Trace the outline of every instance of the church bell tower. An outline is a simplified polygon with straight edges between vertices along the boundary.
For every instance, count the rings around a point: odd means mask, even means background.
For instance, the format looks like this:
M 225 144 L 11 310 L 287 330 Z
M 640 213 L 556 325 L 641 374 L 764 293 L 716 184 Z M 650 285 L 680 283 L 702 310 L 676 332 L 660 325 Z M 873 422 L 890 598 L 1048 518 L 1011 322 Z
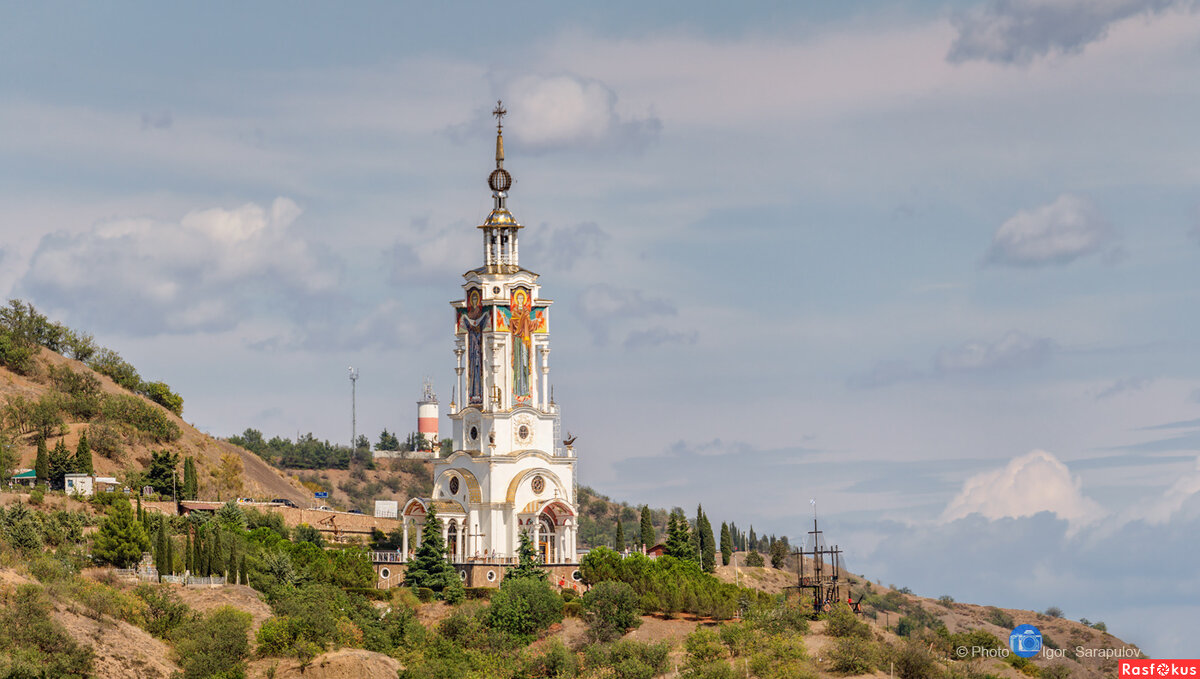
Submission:
M 504 167 L 503 118 L 507 113 L 499 102 L 493 114 L 497 119 L 495 167 L 487 178 L 494 206 L 479 228 L 483 242 L 483 265 L 463 273 L 463 297 L 451 303 L 454 314 L 454 348 L 457 398 L 449 405 L 454 452 L 435 464 L 433 497 L 408 501 L 404 511 L 405 524 L 418 524 L 431 504 L 443 520 L 452 561 L 464 565 L 463 577 L 474 582 L 476 566 L 515 558 L 521 532 L 530 534 L 545 564 L 569 566 L 575 562 L 577 526 L 574 447 L 560 441 L 559 410 L 550 393 L 549 372 L 551 300 L 542 297 L 538 274 L 519 265 L 519 235 L 523 228 L 508 209 L 507 200 L 514 179 Z M 477 584 L 492 584 L 485 574 Z

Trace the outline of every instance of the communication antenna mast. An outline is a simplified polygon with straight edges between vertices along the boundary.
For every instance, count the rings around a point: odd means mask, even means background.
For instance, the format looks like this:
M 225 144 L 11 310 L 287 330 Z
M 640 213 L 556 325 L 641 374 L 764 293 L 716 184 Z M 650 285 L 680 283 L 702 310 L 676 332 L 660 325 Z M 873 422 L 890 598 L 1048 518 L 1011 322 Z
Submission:
M 352 434 L 350 450 L 352 457 L 355 450 L 357 437 L 356 432 L 356 382 L 359 376 L 358 370 L 351 365 L 348 369 L 350 379 L 352 386 Z

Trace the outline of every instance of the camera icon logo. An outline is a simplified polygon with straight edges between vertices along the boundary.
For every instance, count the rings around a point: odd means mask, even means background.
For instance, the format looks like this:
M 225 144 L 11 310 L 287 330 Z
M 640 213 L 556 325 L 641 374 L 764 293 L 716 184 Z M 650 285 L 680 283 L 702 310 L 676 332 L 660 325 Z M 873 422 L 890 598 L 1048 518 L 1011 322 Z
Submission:
M 1037 627 L 1027 624 L 1015 627 L 1010 634 L 1009 643 L 1010 650 L 1016 655 L 1023 658 L 1030 658 L 1036 655 L 1042 649 L 1042 635 Z

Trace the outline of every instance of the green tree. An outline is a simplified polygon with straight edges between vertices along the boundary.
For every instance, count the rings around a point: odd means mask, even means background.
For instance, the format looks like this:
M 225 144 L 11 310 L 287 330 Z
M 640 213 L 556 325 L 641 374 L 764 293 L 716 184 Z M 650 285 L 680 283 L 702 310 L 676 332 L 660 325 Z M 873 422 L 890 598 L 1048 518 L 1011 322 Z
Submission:
M 455 584 L 461 589 L 461 581 L 446 557 L 445 544 L 442 537 L 442 521 L 438 518 L 435 507 L 430 506 L 421 536 L 421 543 L 405 574 L 404 585 L 412 587 L 425 587 L 436 592 L 442 592 L 449 587 L 455 590 Z
M 489 622 L 492 627 L 524 639 L 530 639 L 539 632 L 562 619 L 563 600 L 554 590 L 551 585 L 537 578 L 514 578 L 506 576 L 499 589 L 492 597 L 488 613 Z
M 120 568 L 126 568 L 138 562 L 150 546 L 150 541 L 141 523 L 137 521 L 129 502 L 124 498 L 117 498 L 110 507 L 107 517 L 102 523 L 95 539 L 92 551 L 93 558 L 102 563 L 111 564 Z
M 375 447 L 376 450 L 385 451 L 398 451 L 400 448 L 400 443 L 398 437 L 384 428 L 380 435 L 379 440 Z
M 164 495 L 172 495 L 176 490 L 177 477 L 176 468 L 179 462 L 179 454 L 166 450 L 152 452 L 150 464 L 146 472 L 146 483 L 153 487 L 157 493 Z
M 625 537 L 622 522 L 618 519 L 616 523 L 616 528 L 614 542 L 614 546 L 617 551 L 623 551 L 625 547 Z
M 506 579 L 521 578 L 533 578 L 543 580 L 547 579 L 547 572 L 540 567 L 540 559 L 531 537 L 527 531 L 522 531 L 519 536 L 518 565 L 505 574 Z
M 166 383 L 159 381 L 142 384 L 140 391 L 151 400 L 166 408 L 176 415 L 181 416 L 184 402 L 183 398 L 172 391 Z
M 626 631 L 640 625 L 641 620 L 637 594 L 628 583 L 616 581 L 604 581 L 598 583 L 584 594 L 583 603 L 589 628 L 589 636 L 593 641 L 602 642 L 614 641 L 624 635 Z
M 188 456 L 184 463 L 182 499 L 191 500 L 197 499 L 198 487 L 198 480 L 194 457 Z
M 675 511 L 670 515 L 668 530 L 668 539 L 666 547 L 666 554 L 675 558 L 688 561 L 697 561 L 697 556 L 692 545 L 687 518 L 679 511 Z
M 745 558 L 744 565 L 748 567 L 764 567 L 764 561 L 760 553 L 753 549 L 752 549 Z
M 715 560 L 716 546 L 711 524 L 706 515 L 698 507 L 698 513 L 699 517 L 697 529 L 700 536 L 700 562 L 704 571 L 710 573 L 715 571 Z
M 721 527 L 720 542 L 720 546 L 722 557 L 722 565 L 727 566 L 729 565 L 733 552 L 733 541 L 729 527 L 724 521 Z
M 63 490 L 65 486 L 65 475 L 72 472 L 74 465 L 74 460 L 70 452 L 65 445 L 64 441 L 60 438 L 49 454 L 49 485 L 52 490 Z
M 50 473 L 49 456 L 45 441 L 45 438 L 39 437 L 37 443 L 37 450 L 35 462 L 35 471 L 38 484 L 48 484 L 50 479 Z
M 169 544 L 167 533 L 167 521 L 165 517 L 159 523 L 156 534 L 154 558 L 155 566 L 160 576 L 160 582 L 161 576 L 170 574 L 168 562 Z
M 89 475 L 94 474 L 94 467 L 90 447 L 87 438 L 86 430 L 81 432 L 75 453 L 74 463 L 73 467 L 75 472 Z
M 769 553 L 771 562 L 773 568 L 780 569 L 784 568 L 788 554 L 788 544 L 783 538 L 773 541 L 770 545 Z
M 655 541 L 656 533 L 654 528 L 650 510 L 647 505 L 643 505 L 641 509 L 640 518 L 640 537 L 642 546 L 647 549 L 655 545 Z
M 7 484 L 12 477 L 15 469 L 20 460 L 13 438 L 9 433 L 8 430 L 0 429 L 0 484 Z
M 193 622 L 182 626 L 171 635 L 184 679 L 232 679 L 245 676 L 245 660 L 249 653 L 248 634 L 251 622 L 251 615 L 228 606 L 224 606 Z

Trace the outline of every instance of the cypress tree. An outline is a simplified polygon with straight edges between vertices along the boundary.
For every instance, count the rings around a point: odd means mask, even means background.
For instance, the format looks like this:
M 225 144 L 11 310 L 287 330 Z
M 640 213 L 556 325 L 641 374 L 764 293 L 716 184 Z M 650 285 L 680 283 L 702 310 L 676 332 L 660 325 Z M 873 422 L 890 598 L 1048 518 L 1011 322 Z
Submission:
M 700 534 L 701 550 L 700 561 L 703 570 L 710 573 L 715 571 L 715 559 L 716 547 L 711 524 L 705 514 L 701 511 L 700 516 L 700 524 L 698 531 Z
M 749 536 L 747 541 L 746 550 L 753 550 L 757 551 L 757 541 L 755 532 L 752 525 L 751 526 L 749 532 Z
M 169 547 L 166 533 L 165 518 L 160 522 L 156 534 L 156 541 L 154 558 L 155 566 L 161 580 L 161 576 L 169 573 L 167 561 L 168 557 L 167 555 Z
M 722 557 L 722 565 L 728 566 L 733 552 L 733 542 L 729 527 L 724 521 L 721 527 L 720 545 Z
M 89 444 L 87 438 L 86 430 L 81 432 L 75 453 L 74 464 L 74 472 L 90 475 L 94 474 L 94 466 Z
M 695 520 L 691 524 L 691 531 L 689 538 L 692 548 L 694 556 L 694 560 L 698 563 L 701 561 L 702 545 L 700 534 L 700 522 L 703 514 L 701 506 L 698 503 Z
M 223 575 L 222 544 L 220 529 L 214 529 L 212 540 L 210 541 L 209 570 L 209 575 Z
M 169 531 L 165 526 L 164 531 L 166 534 L 166 557 L 167 573 L 173 575 L 175 571 L 174 554 L 174 544 Z M 168 523 L 164 517 L 164 525 Z
M 248 574 L 246 569 L 245 556 L 243 555 L 239 562 L 239 584 L 244 585 L 248 585 Z
M 189 500 L 197 499 L 198 485 L 197 475 L 194 458 L 190 457 L 185 459 L 183 477 L 182 499 Z
M 641 510 L 640 525 L 640 537 L 642 546 L 647 549 L 655 545 L 655 530 L 653 524 L 650 510 L 647 505 L 643 505 Z
M 140 492 L 136 497 L 136 516 L 139 521 L 145 524 L 145 518 L 142 507 L 141 497 Z
M 625 546 L 625 537 L 622 522 L 618 519 L 616 523 L 616 528 L 614 544 L 617 551 L 623 551 Z
M 237 566 L 236 543 L 232 542 L 230 544 L 229 558 L 226 568 L 228 574 L 227 576 L 235 583 L 237 582 L 237 575 L 238 577 Z
M 40 485 L 49 485 L 50 474 L 49 467 L 49 458 L 48 451 L 46 447 L 45 439 L 39 436 L 37 444 L 37 451 L 35 465 L 36 483 Z

